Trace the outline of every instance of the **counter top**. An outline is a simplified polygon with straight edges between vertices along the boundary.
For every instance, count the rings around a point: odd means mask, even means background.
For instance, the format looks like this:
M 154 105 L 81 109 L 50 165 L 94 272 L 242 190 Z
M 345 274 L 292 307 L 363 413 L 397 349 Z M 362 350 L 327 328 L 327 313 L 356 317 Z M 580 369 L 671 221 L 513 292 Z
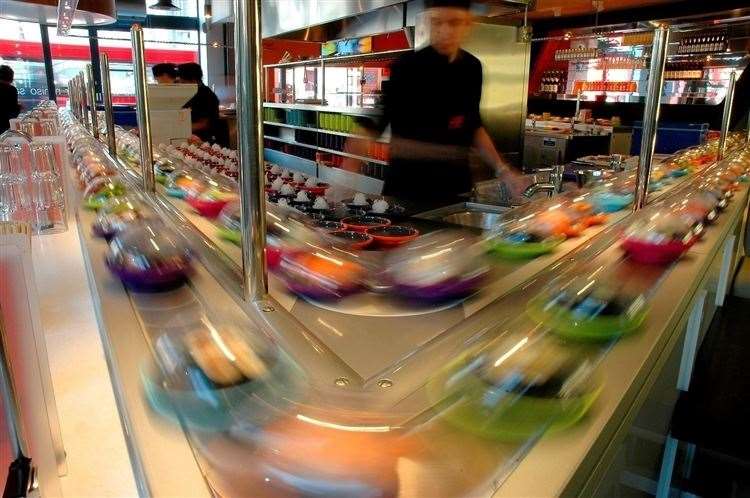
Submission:
M 690 308 L 698 290 L 698 285 L 714 259 L 721 256 L 727 238 L 742 220 L 748 203 L 748 188 L 745 184 L 716 223 L 708 228 L 705 237 L 680 260 L 662 283 L 652 302 L 652 310 L 644 328 L 635 336 L 619 341 L 603 359 L 600 368 L 607 378 L 598 401 L 584 422 L 565 432 L 543 439 L 534 446 L 492 498 L 508 498 L 522 496 L 579 496 L 592 494 L 619 442 L 623 440 L 628 428 L 665 361 L 673 349 L 682 346 Z M 611 258 L 620 257 L 619 250 L 613 249 Z M 540 469 L 544 469 L 544 478 L 540 480 Z
M 498 265 L 505 273 L 500 285 L 483 298 L 482 294 L 451 309 L 439 336 L 429 336 L 395 317 L 379 328 L 362 327 L 358 318 L 344 312 L 338 324 L 323 306 L 308 314 L 313 305 L 279 290 L 272 277 L 270 301 L 262 303 L 247 303 L 220 290 L 222 285 L 200 264 L 185 291 L 195 294 L 196 299 L 221 309 L 228 319 L 244 323 L 250 319 L 268 332 L 308 375 L 311 386 L 324 386 L 330 393 L 337 380 L 346 379 L 341 391 L 352 409 L 365 407 L 408 416 L 405 427 L 430 417 L 430 404 L 424 391 L 424 382 L 480 335 L 522 316 L 526 301 L 546 283 L 545 269 L 554 268 L 578 251 L 584 254 L 607 241 L 601 260 L 615 261 L 622 257 L 619 247 L 610 240 L 616 229 L 611 225 L 587 232 L 583 238 L 569 240 L 547 259 L 539 258 L 527 264 Z M 744 185 L 723 215 L 709 229 L 704 239 L 661 281 L 648 322 L 637 335 L 619 342 L 603 359 L 599 369 L 609 374 L 598 403 L 584 422 L 564 433 L 524 445 L 491 445 L 460 433 L 445 437 L 450 440 L 442 450 L 455 459 L 468 459 L 474 450 L 484 452 L 497 467 L 484 473 L 458 466 L 451 470 L 471 481 L 471 496 L 531 496 L 574 495 L 591 491 L 604 470 L 607 459 L 667 357 L 682 338 L 681 326 L 706 270 L 720 252 L 725 240 L 742 218 L 749 193 Z M 106 270 L 101 260 L 105 245 L 83 233 L 88 263 L 111 350 L 113 383 L 124 393 L 123 421 L 132 432 L 133 446 L 139 449 L 135 461 L 141 465 L 150 488 L 159 487 L 158 496 L 182 496 L 190 486 L 206 491 L 184 432 L 162 430 L 144 402 L 135 397 L 141 382 L 135 365 L 150 354 L 144 325 L 137 310 L 148 302 L 127 292 Z M 399 461 L 399 478 L 405 483 L 400 496 L 457 496 L 449 490 L 426 491 L 431 485 L 419 464 Z M 211 239 L 213 224 L 176 206 Z M 185 472 L 184 479 L 159 479 L 160 472 L 169 472 L 163 459 L 168 459 L 172 474 Z M 79 212 L 82 227 L 93 221 L 90 212 Z M 235 469 L 231 457 L 215 460 Z M 217 437 L 211 443 L 226 444 L 229 438 Z M 431 322 L 422 316 L 413 321 Z M 226 250 L 236 257 L 238 250 Z M 292 313 L 278 313 L 283 307 Z

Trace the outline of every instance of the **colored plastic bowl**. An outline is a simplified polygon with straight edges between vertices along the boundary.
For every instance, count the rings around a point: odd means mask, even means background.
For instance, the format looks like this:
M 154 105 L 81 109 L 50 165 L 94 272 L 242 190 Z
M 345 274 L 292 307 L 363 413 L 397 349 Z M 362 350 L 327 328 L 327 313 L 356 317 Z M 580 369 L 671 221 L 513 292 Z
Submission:
M 547 326 L 558 335 L 566 339 L 587 342 L 597 342 L 608 341 L 634 332 L 641 326 L 648 314 L 648 310 L 645 305 L 632 314 L 625 313 L 617 315 L 611 315 L 591 317 L 579 317 L 570 309 L 555 305 L 551 306 L 546 305 L 543 298 L 539 297 L 530 301 L 527 307 L 527 314 L 536 321 Z
M 490 252 L 507 259 L 531 259 L 550 252 L 565 240 L 565 236 L 553 236 L 538 242 L 522 243 L 518 243 L 501 240 L 495 241 L 490 244 Z
M 341 222 L 350 230 L 359 231 L 364 232 L 369 229 L 391 225 L 391 221 L 387 218 L 374 216 L 353 216 L 342 219 Z
M 419 235 L 419 231 L 410 227 L 393 225 L 367 229 L 366 233 L 372 236 L 377 243 L 382 246 L 395 246 L 403 244 L 418 237 Z
M 628 254 L 630 258 L 637 262 L 647 264 L 668 264 L 678 259 L 692 246 L 694 239 L 687 243 L 679 240 L 675 240 L 661 244 L 655 244 L 639 239 L 631 238 L 627 238 L 622 241 L 622 247 Z
M 330 233 L 331 236 L 344 241 L 349 249 L 358 250 L 364 249 L 373 243 L 374 237 L 365 232 L 361 232 L 348 230 L 338 230 Z

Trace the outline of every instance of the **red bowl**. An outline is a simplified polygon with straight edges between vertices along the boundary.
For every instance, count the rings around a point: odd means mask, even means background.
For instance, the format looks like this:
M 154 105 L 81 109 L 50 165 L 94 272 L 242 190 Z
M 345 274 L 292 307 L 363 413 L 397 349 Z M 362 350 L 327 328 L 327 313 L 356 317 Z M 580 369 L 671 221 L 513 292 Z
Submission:
M 319 182 L 316 187 L 302 187 L 302 189 L 316 195 L 324 195 L 326 190 L 331 186 L 329 185 L 331 184 Z
M 692 239 L 688 244 L 678 240 L 674 240 L 663 244 L 655 244 L 638 239 L 627 238 L 622 241 L 622 247 L 634 261 L 647 264 L 666 264 L 674 261 L 678 259 L 692 246 L 695 239 Z
M 419 231 L 410 227 L 394 225 L 388 225 L 390 226 L 385 226 L 368 229 L 366 233 L 372 236 L 377 243 L 382 246 L 395 246 L 403 244 L 418 237 L 419 235 Z
M 344 218 L 340 221 L 347 227 L 347 229 L 361 232 L 365 232 L 369 229 L 391 225 L 391 221 L 387 218 L 374 216 L 353 216 Z
M 192 207 L 202 216 L 209 218 L 216 218 L 229 201 L 227 200 L 204 200 L 193 197 L 187 199 L 188 204 Z
M 282 252 L 280 248 L 273 246 L 266 246 L 265 251 L 265 255 L 267 264 L 269 269 L 274 269 L 278 267 L 280 263 L 282 255 Z
M 365 232 L 359 231 L 340 230 L 338 231 L 330 232 L 330 236 L 340 239 L 346 244 L 349 249 L 356 250 L 360 250 L 365 248 L 372 244 L 374 240 L 374 237 Z

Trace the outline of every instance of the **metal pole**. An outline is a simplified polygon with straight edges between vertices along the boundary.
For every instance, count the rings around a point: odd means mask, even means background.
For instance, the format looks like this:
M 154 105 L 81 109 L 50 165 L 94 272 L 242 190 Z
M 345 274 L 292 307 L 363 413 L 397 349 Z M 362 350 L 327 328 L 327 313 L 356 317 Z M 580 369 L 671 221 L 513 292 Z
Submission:
M 80 115 L 79 113 L 77 96 L 76 81 L 75 77 L 70 79 L 68 83 L 68 98 L 70 103 L 70 107 L 74 115 L 80 120 Z
M 45 73 L 47 82 L 48 94 L 50 100 L 57 102 L 56 86 L 54 80 L 54 70 L 52 62 L 51 50 L 49 40 L 48 26 L 40 24 L 40 31 L 42 46 L 45 69 Z
M 653 44 L 643 122 L 641 146 L 636 178 L 635 197 L 633 210 L 636 211 L 644 207 L 646 203 L 652 162 L 655 149 L 657 128 L 663 84 L 664 70 L 666 59 L 670 32 L 668 26 L 662 25 L 654 31 Z
M 723 112 L 721 132 L 718 150 L 718 160 L 722 160 L 724 158 L 726 146 L 726 141 L 729 131 L 732 110 L 734 97 L 736 78 L 736 72 L 732 71 L 729 76 L 729 82 L 725 99 Z
M 77 114 L 80 121 L 85 123 L 85 119 L 83 111 L 83 103 L 82 94 L 80 86 L 80 75 L 78 75 L 74 78 L 75 86 L 74 85 L 76 109 Z
M 92 131 L 94 138 L 99 139 L 99 135 L 98 116 L 96 100 L 96 91 L 94 79 L 93 67 L 90 63 L 86 65 L 87 84 L 86 88 L 88 93 L 89 106 L 91 115 Z
M 263 190 L 263 132 L 261 119 L 262 111 L 261 91 L 262 73 L 262 52 L 260 22 L 260 0 L 234 0 L 235 26 L 234 25 L 235 52 L 238 149 L 240 172 L 239 179 L 241 196 L 242 244 L 244 287 L 245 300 L 256 301 L 262 300 L 267 292 L 267 277 L 264 253 L 265 245 L 265 198 Z
M 89 116 L 89 109 L 88 102 L 89 98 L 86 89 L 85 77 L 82 71 L 79 74 L 79 90 L 81 98 L 82 113 L 83 113 L 85 127 L 91 132 L 91 128 Z
M 321 100 L 324 105 L 326 102 L 326 93 L 325 70 L 325 60 L 321 58 L 320 75 L 322 81 L 321 82 L 321 88 L 322 86 L 321 95 Z M 404 5 L 404 10 L 406 10 L 405 6 Z
M 145 192 L 155 192 L 155 177 L 153 167 L 153 157 L 149 105 L 147 91 L 147 82 L 144 43 L 144 35 L 142 27 L 138 24 L 133 24 L 131 28 L 132 48 L 132 56 L 134 63 L 134 71 L 136 98 L 136 107 L 140 141 L 140 151 L 143 183 Z
M 74 90 L 75 83 L 74 79 L 69 79 L 67 85 L 68 92 L 68 96 L 67 103 L 70 108 L 73 115 L 77 117 L 77 112 L 75 108 L 76 104 L 74 95 L 75 89 Z
M 749 144 L 750 142 L 750 111 L 748 112 L 747 125 L 747 135 L 746 140 Z
M 102 98 L 104 107 L 108 149 L 112 157 L 116 156 L 116 140 L 114 128 L 113 111 L 113 107 L 110 82 L 110 73 L 108 55 L 105 53 L 100 53 L 100 76 L 102 84 Z

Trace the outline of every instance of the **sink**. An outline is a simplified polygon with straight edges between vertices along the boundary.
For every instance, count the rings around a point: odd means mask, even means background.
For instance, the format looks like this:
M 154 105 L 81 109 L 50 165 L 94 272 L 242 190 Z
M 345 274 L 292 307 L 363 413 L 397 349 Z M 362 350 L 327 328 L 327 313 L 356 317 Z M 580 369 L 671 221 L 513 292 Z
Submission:
M 420 214 L 416 217 L 433 220 L 437 220 L 448 223 L 485 230 L 489 230 L 501 222 L 504 213 L 512 208 L 507 207 L 469 202 L 455 204 Z

